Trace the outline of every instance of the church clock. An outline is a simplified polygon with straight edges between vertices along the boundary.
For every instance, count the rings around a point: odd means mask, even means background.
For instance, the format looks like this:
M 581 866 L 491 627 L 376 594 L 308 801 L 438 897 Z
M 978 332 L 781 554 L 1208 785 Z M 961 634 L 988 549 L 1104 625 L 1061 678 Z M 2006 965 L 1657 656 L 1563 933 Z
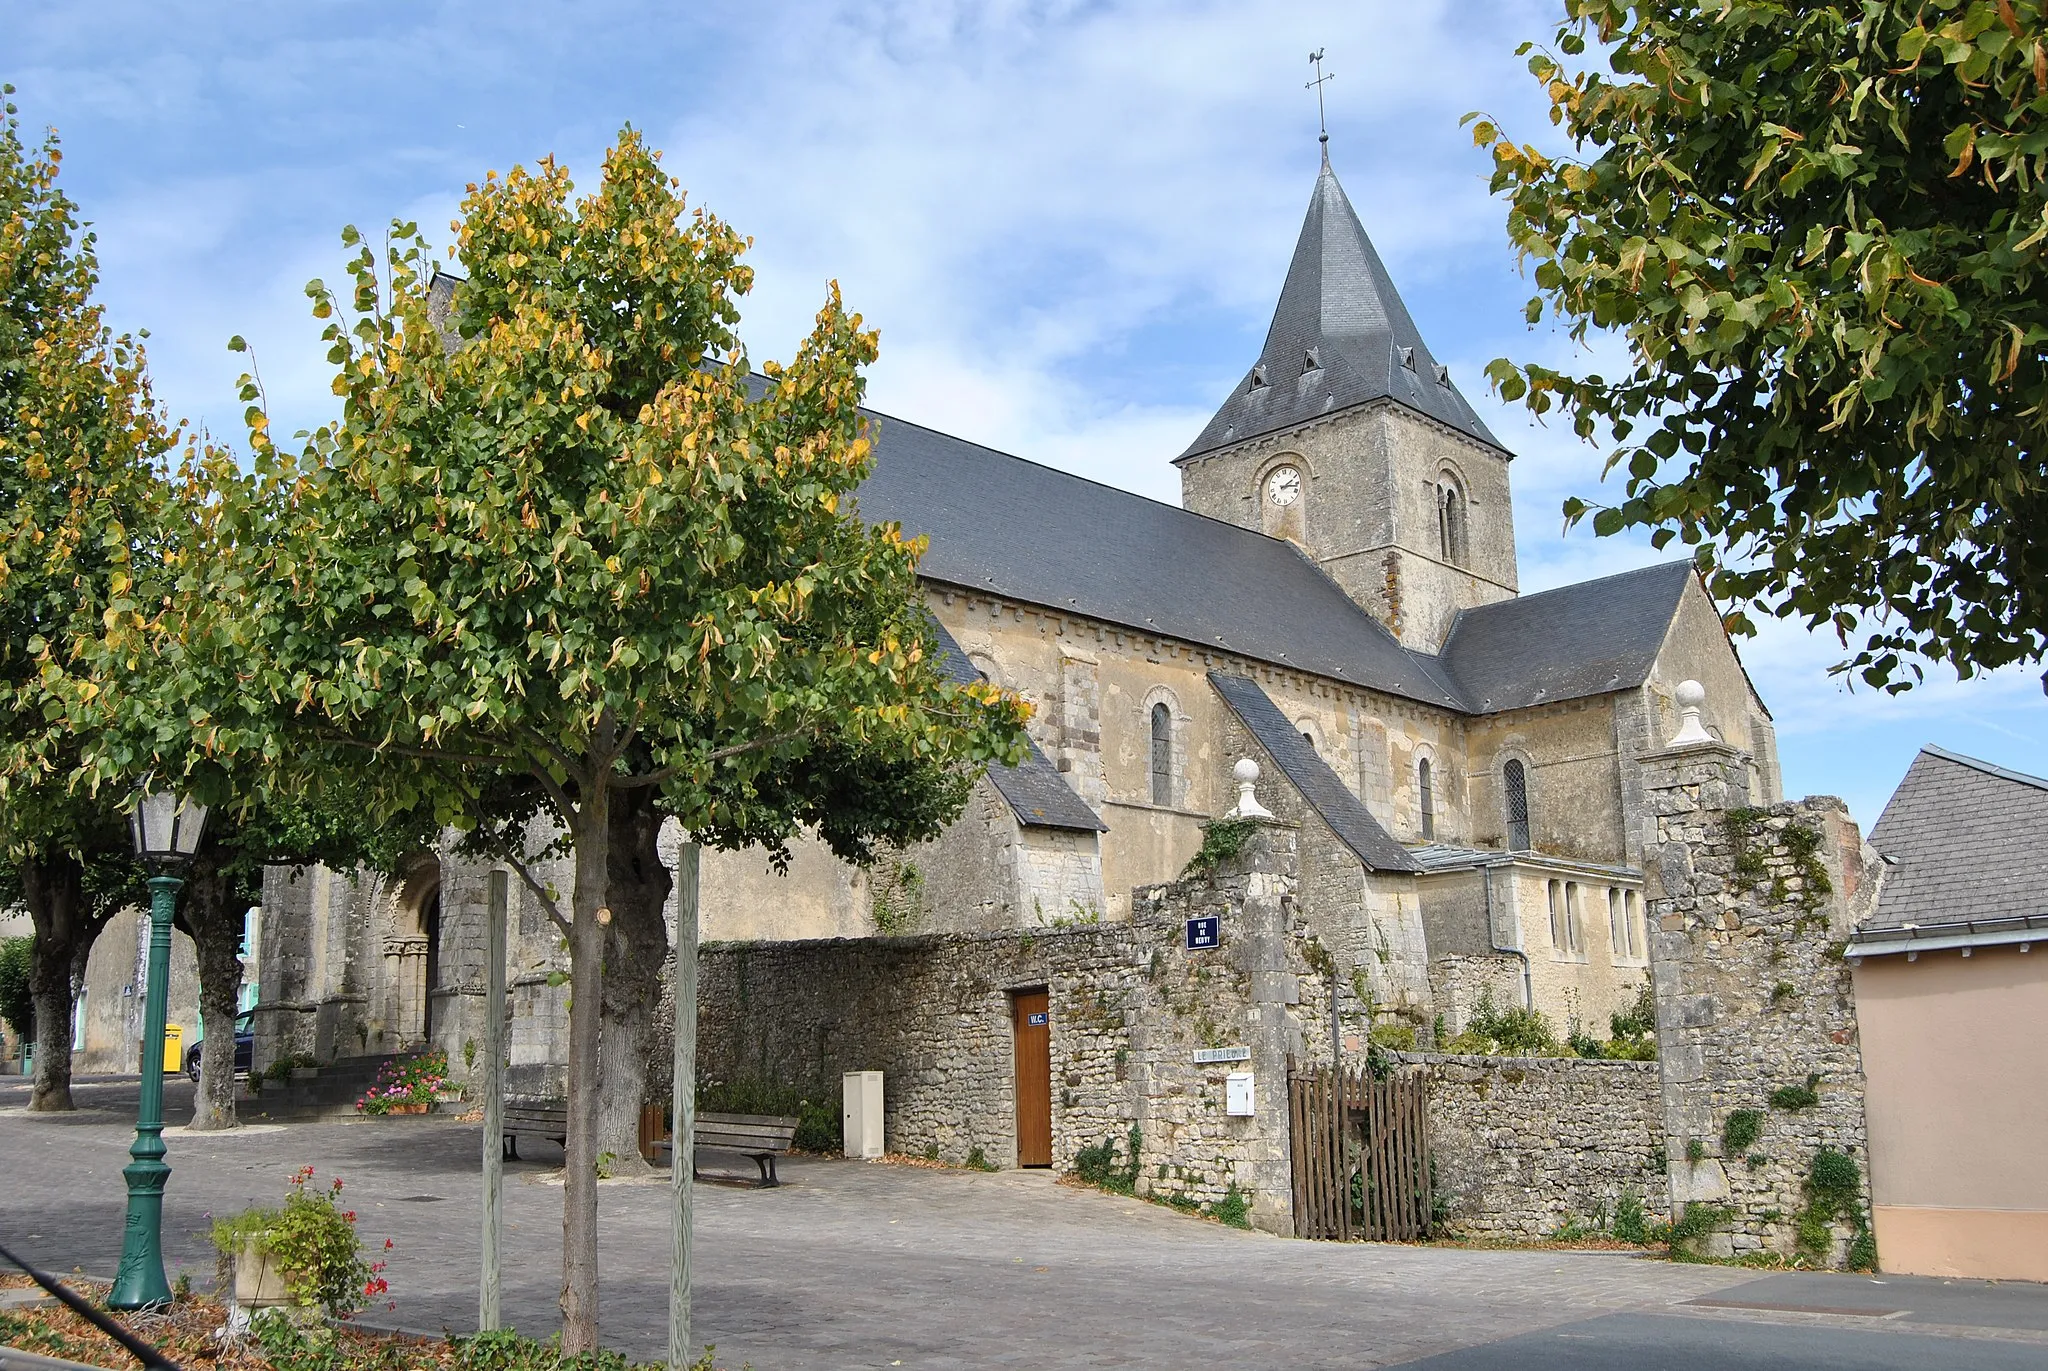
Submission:
M 1301 477 L 1298 469 L 1292 466 L 1282 466 L 1273 470 L 1268 476 L 1265 483 L 1265 494 L 1268 501 L 1277 508 L 1285 508 L 1294 504 L 1301 494 Z

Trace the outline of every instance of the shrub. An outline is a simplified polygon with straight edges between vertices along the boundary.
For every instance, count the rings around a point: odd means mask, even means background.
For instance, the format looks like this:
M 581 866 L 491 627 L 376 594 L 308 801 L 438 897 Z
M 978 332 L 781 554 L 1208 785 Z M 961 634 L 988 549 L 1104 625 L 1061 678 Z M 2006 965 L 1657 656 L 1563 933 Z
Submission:
M 791 1145 L 798 1151 L 833 1153 L 843 1150 L 843 1121 L 839 1098 L 826 1087 L 805 1088 L 756 1080 L 741 1080 L 730 1082 L 699 1082 L 697 1092 L 698 1112 L 772 1115 L 797 1118 L 798 1126 Z
M 317 1063 L 314 1057 L 307 1053 L 288 1053 L 272 1062 L 264 1073 L 268 1081 L 285 1082 L 295 1069 L 315 1067 Z
M 315 1168 L 306 1166 L 293 1173 L 284 1206 L 275 1210 L 253 1209 L 214 1222 L 211 1239 L 222 1253 L 238 1257 L 245 1242 L 253 1238 L 274 1260 L 290 1297 L 300 1305 L 320 1308 L 331 1318 L 344 1318 L 389 1289 L 382 1275 L 385 1261 L 365 1262 L 355 1228 L 356 1214 L 339 1206 L 343 1180 L 336 1175 L 326 1190 L 309 1187 Z
M 969 1169 L 985 1172 L 993 1172 L 998 1170 L 997 1166 L 989 1161 L 982 1146 L 978 1144 L 970 1148 L 965 1160 L 965 1166 Z
M 1796 1111 L 1812 1107 L 1818 1103 L 1819 1096 L 1816 1088 L 1821 1078 L 1818 1073 L 1810 1073 L 1803 1085 L 1783 1086 L 1773 1091 L 1769 1097 L 1769 1102 L 1773 1108 L 1783 1111 Z
M 1630 1191 L 1624 1191 L 1617 1201 L 1611 1229 L 1612 1235 L 1620 1241 L 1644 1245 L 1648 1240 L 1648 1228 L 1647 1217 L 1641 1197 Z
M 1181 872 L 1183 878 L 1210 873 L 1241 855 L 1244 845 L 1257 826 L 1256 821 L 1248 819 L 1219 819 L 1204 826 L 1202 845 Z
M 1139 1127 L 1134 1123 L 1127 1134 L 1128 1155 L 1122 1165 L 1118 1165 L 1118 1148 L 1114 1138 L 1105 1138 L 1100 1144 L 1077 1151 L 1074 1174 L 1083 1182 L 1116 1194 L 1133 1195 L 1140 1164 L 1142 1135 Z
M 356 1103 L 357 1111 L 370 1115 L 387 1115 L 396 1107 L 406 1105 L 432 1104 L 438 1091 L 447 1083 L 448 1067 L 446 1054 L 438 1049 L 398 1062 L 387 1063 L 380 1071 L 378 1080 Z
M 1490 1043 L 1492 1050 L 1504 1055 L 1554 1055 L 1560 1049 L 1555 1034 L 1548 1020 L 1540 1011 L 1519 1007 L 1498 1010 L 1493 1003 L 1491 988 L 1483 989 L 1467 1026 L 1467 1034 L 1477 1035 Z
M 1413 1026 L 1402 1024 L 1380 1024 L 1372 1027 L 1369 1032 L 1369 1041 L 1373 1045 L 1392 1050 L 1403 1051 L 1413 1051 L 1416 1046 L 1416 1031 Z
M 1243 1229 L 1250 1229 L 1251 1196 L 1232 1181 L 1228 1187 L 1224 1196 L 1210 1205 L 1210 1215 L 1227 1226 Z
M 1722 1149 L 1724 1157 L 1732 1158 L 1745 1153 L 1760 1135 L 1764 1118 L 1763 1111 L 1745 1108 L 1732 1111 L 1725 1120 L 1722 1137 Z

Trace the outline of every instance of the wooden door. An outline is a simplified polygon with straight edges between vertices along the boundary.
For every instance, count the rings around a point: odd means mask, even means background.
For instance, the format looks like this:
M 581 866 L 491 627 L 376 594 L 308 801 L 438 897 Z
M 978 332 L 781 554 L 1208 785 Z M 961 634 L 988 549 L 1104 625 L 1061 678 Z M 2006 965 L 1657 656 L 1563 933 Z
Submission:
M 1048 1167 L 1052 1164 L 1051 1075 L 1048 991 L 1023 991 L 1013 995 L 1013 1019 L 1018 1165 L 1022 1167 Z

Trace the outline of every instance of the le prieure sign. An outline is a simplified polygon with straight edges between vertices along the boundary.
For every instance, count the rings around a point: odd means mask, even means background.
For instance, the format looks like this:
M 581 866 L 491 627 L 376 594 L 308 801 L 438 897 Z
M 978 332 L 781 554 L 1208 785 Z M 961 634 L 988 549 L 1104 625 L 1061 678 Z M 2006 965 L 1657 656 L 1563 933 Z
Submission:
M 1193 1060 L 1196 1065 L 1204 1065 L 1241 1062 L 1250 1060 L 1251 1054 L 1248 1046 L 1232 1046 L 1231 1047 L 1198 1049 L 1194 1051 Z

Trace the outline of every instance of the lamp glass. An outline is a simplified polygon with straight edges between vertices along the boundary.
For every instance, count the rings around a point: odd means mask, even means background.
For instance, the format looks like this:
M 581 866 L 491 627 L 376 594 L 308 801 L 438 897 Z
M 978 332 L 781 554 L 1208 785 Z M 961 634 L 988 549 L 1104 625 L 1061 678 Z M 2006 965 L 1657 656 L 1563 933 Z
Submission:
M 140 796 L 131 818 L 131 827 L 138 856 L 155 859 L 170 858 L 188 859 L 195 854 L 202 838 L 207 814 L 207 807 L 175 793 L 149 791 Z

